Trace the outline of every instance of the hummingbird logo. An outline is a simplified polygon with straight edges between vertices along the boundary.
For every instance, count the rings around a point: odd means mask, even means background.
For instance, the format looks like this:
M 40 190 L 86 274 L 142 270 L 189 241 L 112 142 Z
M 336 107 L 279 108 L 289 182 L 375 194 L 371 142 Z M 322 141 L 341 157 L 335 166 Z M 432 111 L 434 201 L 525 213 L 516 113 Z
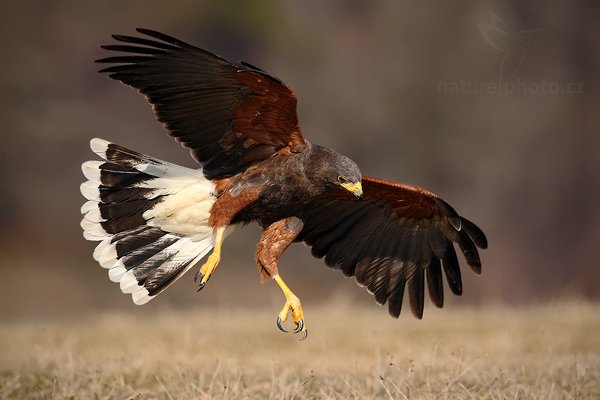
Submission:
M 527 56 L 528 49 L 532 42 L 534 34 L 543 30 L 547 29 L 547 27 L 531 30 L 523 30 L 515 32 L 495 13 L 489 12 L 491 23 L 478 23 L 479 29 L 485 41 L 491 46 L 500 51 L 504 54 L 500 67 L 499 76 L 500 83 L 506 78 L 515 78 L 523 65 Z

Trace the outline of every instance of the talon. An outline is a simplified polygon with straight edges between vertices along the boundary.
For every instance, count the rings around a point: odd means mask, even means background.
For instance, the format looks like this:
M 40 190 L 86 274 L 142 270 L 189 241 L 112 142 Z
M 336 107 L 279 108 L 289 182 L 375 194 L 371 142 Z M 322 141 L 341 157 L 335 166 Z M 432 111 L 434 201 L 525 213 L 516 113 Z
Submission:
M 303 331 L 304 325 L 303 319 L 300 319 L 296 325 L 295 329 L 293 331 L 294 334 L 301 333 L 299 332 Z
M 306 330 L 303 330 L 303 337 L 299 340 L 301 341 L 305 340 L 307 338 L 308 334 L 308 330 L 304 329 Z
M 285 333 L 289 332 L 288 331 L 284 329 L 282 325 L 282 320 L 278 315 L 276 323 L 279 330 Z
M 206 261 L 199 269 L 196 273 L 194 277 L 194 281 L 196 284 L 200 280 L 198 291 L 202 290 L 207 282 L 210 278 L 218 265 L 220 261 L 221 246 L 223 239 L 223 235 L 226 228 L 224 227 L 219 227 L 216 232 L 215 245 L 213 251 L 210 255 Z
M 302 340 L 306 339 L 307 335 L 306 330 L 306 325 L 304 321 L 303 313 L 300 301 L 285 284 L 279 275 L 277 274 L 273 276 L 273 278 L 282 290 L 286 298 L 286 301 L 277 318 L 277 325 L 282 332 L 287 332 L 282 326 L 282 322 L 285 322 L 288 318 L 290 310 L 295 324 L 296 325 L 292 332 L 295 334 L 303 332 Z

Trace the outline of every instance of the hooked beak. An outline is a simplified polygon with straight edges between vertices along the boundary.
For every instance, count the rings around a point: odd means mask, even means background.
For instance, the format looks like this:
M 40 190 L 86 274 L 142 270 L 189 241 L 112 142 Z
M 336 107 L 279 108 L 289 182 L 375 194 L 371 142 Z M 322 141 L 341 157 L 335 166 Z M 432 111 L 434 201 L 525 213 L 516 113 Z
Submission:
M 341 183 L 341 186 L 345 188 L 347 190 L 351 192 L 357 197 L 362 197 L 363 193 L 361 181 L 359 181 L 355 183 L 349 183 L 351 182 L 345 183 Z

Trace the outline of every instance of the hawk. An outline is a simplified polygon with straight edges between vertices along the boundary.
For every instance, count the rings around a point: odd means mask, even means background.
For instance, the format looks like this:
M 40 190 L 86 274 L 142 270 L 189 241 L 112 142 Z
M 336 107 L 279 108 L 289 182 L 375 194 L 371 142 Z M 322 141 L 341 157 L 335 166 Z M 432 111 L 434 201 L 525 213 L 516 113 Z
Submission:
M 91 139 L 91 148 L 102 160 L 84 162 L 81 168 L 87 180 L 81 186 L 81 192 L 88 201 L 82 206 L 82 226 L 86 240 L 100 241 L 92 254 L 124 293 L 130 293 L 135 304 L 144 304 L 156 296 L 211 252 L 193 279 L 203 289 L 220 262 L 223 240 L 237 225 L 255 222 L 264 228 L 256 249 L 256 261 L 262 282 L 273 279 L 284 293 L 285 303 L 277 318 L 277 326 L 284 332 L 282 324 L 291 315 L 295 324 L 294 332 L 306 339 L 307 331 L 300 300 L 284 282 L 278 270 L 279 259 L 291 243 L 302 242 L 312 247 L 312 254 L 366 288 L 380 305 L 387 303 L 390 316 L 399 317 L 406 287 L 411 311 L 418 319 L 423 317 L 425 286 L 434 305 L 442 308 L 444 300 L 442 269 L 453 294 L 462 294 L 461 274 L 455 247 L 456 243 L 472 271 L 480 275 L 481 264 L 477 248 L 487 248 L 487 240 L 481 229 L 458 213 L 445 201 L 423 188 L 362 175 L 354 161 L 332 150 L 307 141 L 300 130 L 296 111 L 297 99 L 293 90 L 281 80 L 246 62 L 234 63 L 177 39 L 149 29 L 137 29 L 139 36 L 112 35 L 118 43 L 100 47 L 116 53 L 97 62 L 109 65 L 100 72 L 137 90 L 145 96 L 170 135 L 188 149 L 202 168 L 192 169 L 165 162 L 101 139 Z

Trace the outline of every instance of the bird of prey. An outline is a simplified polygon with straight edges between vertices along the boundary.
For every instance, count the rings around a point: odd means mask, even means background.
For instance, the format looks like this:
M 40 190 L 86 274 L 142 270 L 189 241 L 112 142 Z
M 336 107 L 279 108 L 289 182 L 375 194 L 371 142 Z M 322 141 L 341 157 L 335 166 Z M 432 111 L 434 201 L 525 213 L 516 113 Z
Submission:
M 477 248 L 487 248 L 487 240 L 481 229 L 455 211 L 449 204 L 434 194 L 420 187 L 364 176 L 352 160 L 332 150 L 305 140 L 299 126 L 296 111 L 297 100 L 294 91 L 279 79 L 246 62 L 233 63 L 209 52 L 162 33 L 146 29 L 137 29 L 138 36 L 112 35 L 118 43 L 102 46 L 114 55 L 96 61 L 109 66 L 99 71 L 143 93 L 170 135 L 188 149 L 201 168 L 191 169 L 159 160 L 101 139 L 91 139 L 91 149 L 104 160 L 84 162 L 82 169 L 87 180 L 80 187 L 87 201 L 82 208 L 84 237 L 99 242 L 93 255 L 125 293 L 130 293 L 135 304 L 144 304 L 161 292 L 213 250 L 194 277 L 201 290 L 220 263 L 223 239 L 238 225 L 256 222 L 264 229 L 256 248 L 256 261 L 262 282 L 273 279 L 284 293 L 285 303 L 277 318 L 278 328 L 291 315 L 295 324 L 293 332 L 306 339 L 307 332 L 300 300 L 284 282 L 278 270 L 278 260 L 292 242 L 303 242 L 312 248 L 312 254 L 366 288 L 381 306 L 387 302 L 390 316 L 399 317 L 406 287 L 411 311 L 418 319 L 423 315 L 425 286 L 435 306 L 442 307 L 444 302 L 442 269 L 453 294 L 462 294 L 461 274 L 455 248 L 457 244 L 472 271 L 480 275 L 481 264 Z

